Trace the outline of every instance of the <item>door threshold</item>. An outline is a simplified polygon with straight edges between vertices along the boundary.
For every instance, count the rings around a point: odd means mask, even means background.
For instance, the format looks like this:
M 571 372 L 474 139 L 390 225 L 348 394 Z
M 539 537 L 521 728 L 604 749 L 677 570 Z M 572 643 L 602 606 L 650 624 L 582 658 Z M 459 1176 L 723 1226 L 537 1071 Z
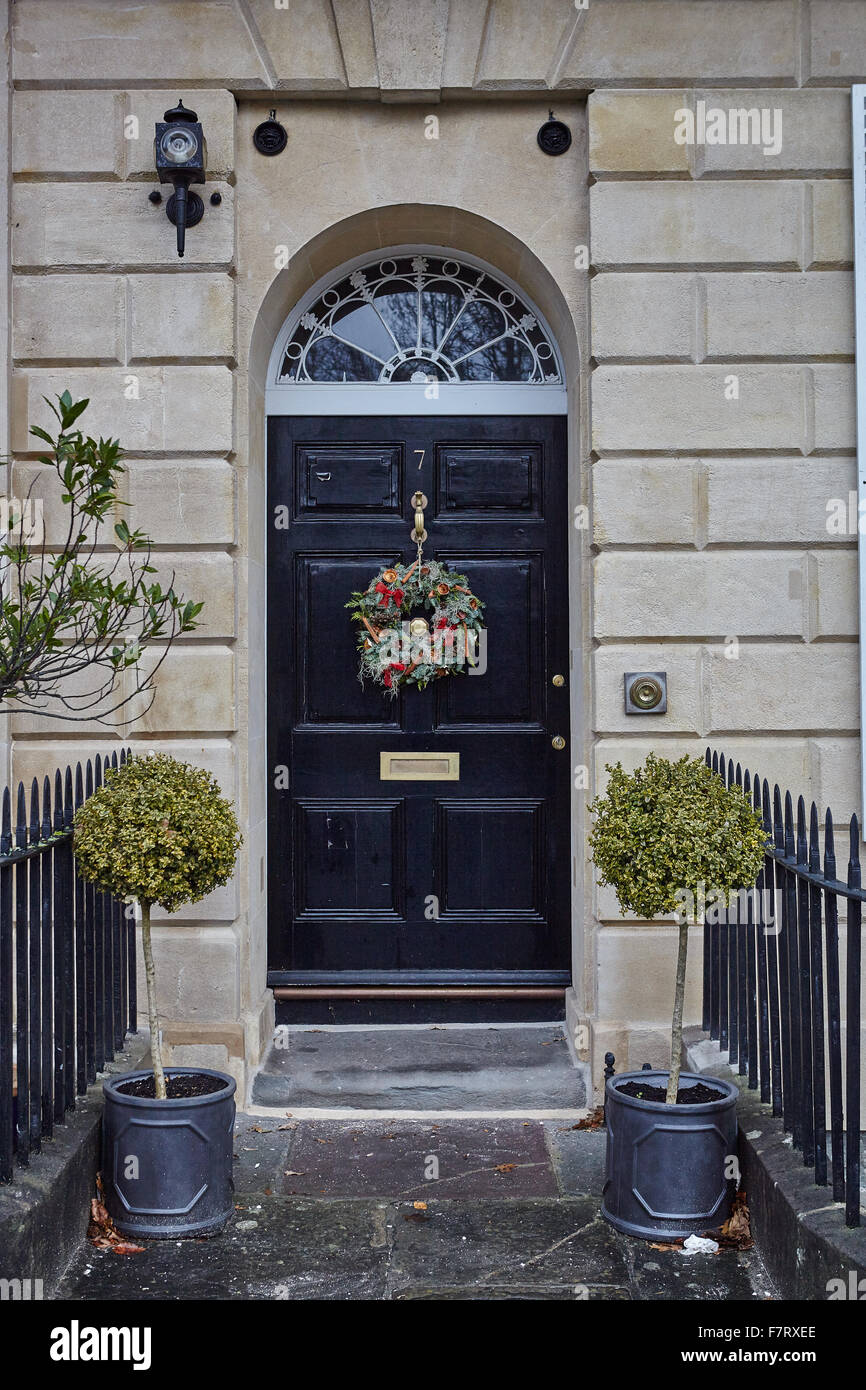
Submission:
M 276 986 L 273 991 L 275 999 L 328 999 L 332 998 L 357 999 L 506 999 L 514 1000 L 528 998 L 563 999 L 566 991 L 561 987 L 537 987 L 529 986 L 505 988 L 501 987 L 453 986 L 309 986 Z

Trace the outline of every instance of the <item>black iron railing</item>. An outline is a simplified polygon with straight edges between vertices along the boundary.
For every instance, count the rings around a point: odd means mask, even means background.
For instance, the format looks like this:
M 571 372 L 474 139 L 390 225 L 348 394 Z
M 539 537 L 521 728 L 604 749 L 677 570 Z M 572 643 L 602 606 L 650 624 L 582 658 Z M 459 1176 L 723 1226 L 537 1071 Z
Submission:
M 861 886 L 860 835 L 856 814 L 850 820 L 846 881 L 838 879 L 831 812 L 826 810 L 822 847 L 817 808 L 813 801 L 808 818 L 803 797 L 799 797 L 795 818 L 791 795 L 769 784 L 708 749 L 705 760 L 727 785 L 739 785 L 762 816 L 767 836 L 766 862 L 753 890 L 743 890 L 727 909 L 709 913 L 704 928 L 703 1027 L 729 1054 L 729 1061 L 782 1120 L 806 1166 L 813 1166 L 816 1185 L 832 1184 L 834 1201 L 844 1202 L 846 1225 L 860 1225 L 861 955 L 861 916 L 866 894 Z M 840 958 L 840 899 L 843 953 Z
M 74 812 L 103 782 L 103 770 L 126 762 L 127 750 L 103 759 L 55 772 L 53 794 L 49 776 L 44 778 L 41 799 L 37 779 L 33 778 L 28 812 L 24 784 L 18 783 L 13 827 L 11 791 L 4 789 L 0 819 L 0 1182 L 10 1182 L 15 1165 L 25 1166 L 101 1070 L 122 1047 L 126 1033 L 136 1028 L 135 924 L 120 901 L 83 881 L 76 872 L 72 840 Z

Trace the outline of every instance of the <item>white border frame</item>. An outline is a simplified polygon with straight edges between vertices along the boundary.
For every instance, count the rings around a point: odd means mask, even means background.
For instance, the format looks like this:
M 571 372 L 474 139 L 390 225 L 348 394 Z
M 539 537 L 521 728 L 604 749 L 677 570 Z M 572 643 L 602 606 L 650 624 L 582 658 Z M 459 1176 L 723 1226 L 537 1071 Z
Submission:
M 524 415 L 567 414 L 568 407 L 565 369 L 557 341 L 547 321 L 521 287 L 493 265 L 451 247 L 411 244 L 365 252 L 322 276 L 297 303 L 276 336 L 268 364 L 265 397 L 266 416 L 327 415 Z M 485 271 L 518 296 L 536 316 L 552 345 L 562 380 L 560 384 L 528 383 L 438 383 L 438 395 L 432 396 L 428 385 L 408 383 L 277 383 L 287 341 L 301 317 L 325 289 L 338 280 L 374 260 L 409 254 L 450 256 L 476 269 Z
M 859 652 L 860 675 L 861 839 L 866 831 L 866 689 L 866 559 L 864 538 L 860 518 L 866 515 L 866 84 L 854 84 L 852 88 L 852 134 L 854 233 L 856 442 L 858 485 Z

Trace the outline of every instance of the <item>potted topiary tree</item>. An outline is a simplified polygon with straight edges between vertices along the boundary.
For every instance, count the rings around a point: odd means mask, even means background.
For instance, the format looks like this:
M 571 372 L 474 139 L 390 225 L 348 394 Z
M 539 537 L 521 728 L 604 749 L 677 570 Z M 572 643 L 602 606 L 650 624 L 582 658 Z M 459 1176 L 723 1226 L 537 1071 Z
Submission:
M 728 1080 L 681 1072 L 682 1030 L 689 926 L 728 901 L 730 893 L 753 886 L 763 865 L 766 839 L 761 818 L 737 786 L 727 787 L 702 759 L 685 757 L 673 763 L 650 754 L 643 767 L 630 774 L 618 763 L 606 769 L 610 775 L 605 795 L 591 804 L 596 821 L 589 840 L 601 884 L 614 886 L 620 906 L 646 919 L 677 912 L 679 935 L 669 1070 L 625 1072 L 609 1078 L 604 1095 L 608 1141 L 602 1214 L 619 1230 L 647 1239 L 674 1238 L 716 1227 L 728 1217 L 734 1190 L 726 1160 L 736 1153 L 736 1087 Z
M 232 807 L 208 772 L 162 754 L 131 758 L 118 769 L 107 769 L 105 784 L 80 807 L 75 816 L 74 849 L 79 873 L 99 888 L 140 905 L 152 1068 L 104 1080 L 103 1171 L 107 1208 L 120 1232 L 153 1238 L 211 1234 L 222 1228 L 232 1211 L 232 1142 L 235 1082 L 230 1076 L 203 1068 L 163 1067 L 157 1008 L 151 934 L 151 908 L 156 903 L 169 912 L 196 901 L 232 878 L 241 837 Z

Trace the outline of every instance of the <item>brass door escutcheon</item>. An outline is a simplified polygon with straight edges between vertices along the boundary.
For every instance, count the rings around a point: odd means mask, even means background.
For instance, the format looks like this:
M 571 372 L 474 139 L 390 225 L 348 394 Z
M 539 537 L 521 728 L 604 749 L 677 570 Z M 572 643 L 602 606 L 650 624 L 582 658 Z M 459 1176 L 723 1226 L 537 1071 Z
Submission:
M 556 735 L 551 739 L 552 746 L 555 750 L 559 751 L 564 749 L 566 745 L 565 739 L 561 735 Z

